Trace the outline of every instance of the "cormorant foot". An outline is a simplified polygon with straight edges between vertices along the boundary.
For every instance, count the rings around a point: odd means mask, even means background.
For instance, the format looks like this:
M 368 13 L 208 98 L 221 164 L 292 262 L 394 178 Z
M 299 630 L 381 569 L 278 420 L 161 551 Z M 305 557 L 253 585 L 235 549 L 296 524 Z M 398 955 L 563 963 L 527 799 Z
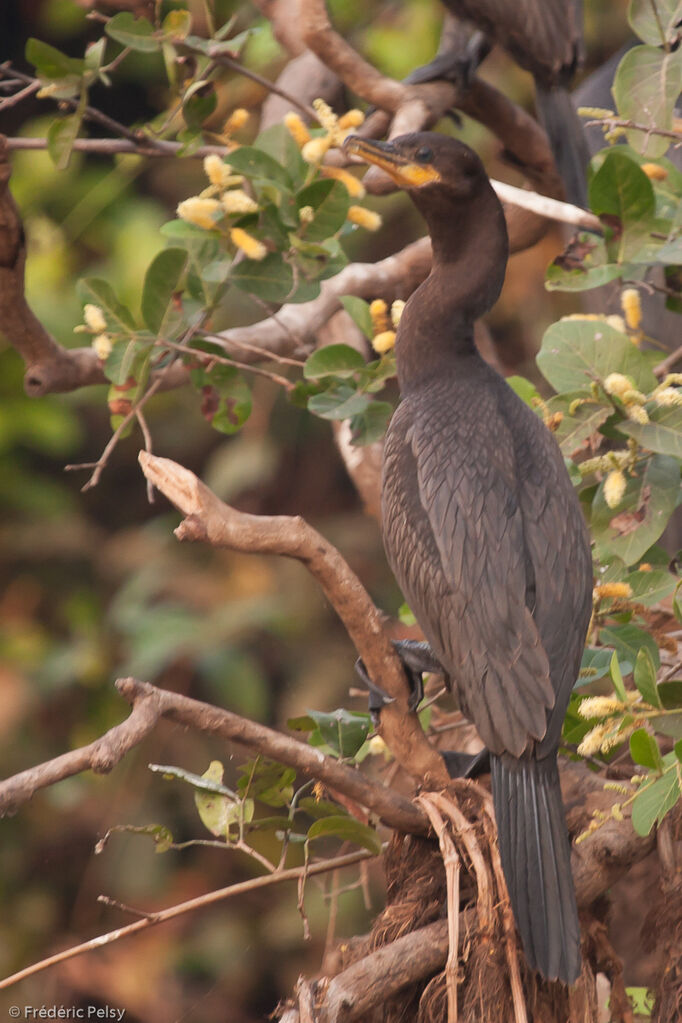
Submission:
M 419 84 L 439 79 L 449 80 L 464 90 L 468 89 L 479 66 L 491 49 L 490 42 L 481 31 L 476 31 L 464 42 L 460 36 L 453 41 L 453 45 L 439 53 L 427 64 L 413 70 L 403 81 L 408 84 Z
M 416 710 L 424 697 L 423 672 L 445 674 L 442 666 L 435 656 L 428 643 L 412 640 L 391 641 L 404 667 L 410 690 L 408 706 L 411 711 Z M 381 709 L 388 703 L 394 702 L 394 699 L 372 681 L 367 672 L 364 662 L 359 658 L 355 664 L 355 672 L 369 691 L 369 710 L 376 725 Z
M 452 751 L 440 751 L 449 774 L 453 778 L 476 778 L 483 774 L 490 772 L 490 754 L 488 749 L 484 748 L 478 753 L 473 755 Z

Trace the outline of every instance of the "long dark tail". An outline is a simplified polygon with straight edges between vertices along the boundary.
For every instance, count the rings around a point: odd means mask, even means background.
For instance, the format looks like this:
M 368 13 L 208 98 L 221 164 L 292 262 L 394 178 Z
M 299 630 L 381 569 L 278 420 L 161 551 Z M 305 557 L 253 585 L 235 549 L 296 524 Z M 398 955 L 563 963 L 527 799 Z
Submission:
M 536 82 L 536 105 L 539 118 L 547 134 L 557 167 L 565 188 L 567 201 L 585 208 L 587 203 L 586 178 L 586 171 L 589 160 L 589 154 L 581 123 L 573 106 L 568 91 L 560 87 L 545 89 Z
M 573 983 L 581 972 L 580 933 L 570 862 L 570 847 L 566 827 L 556 757 L 518 760 L 508 755 L 491 756 L 492 791 L 497 822 L 501 860 L 515 918 L 528 963 L 547 978 Z

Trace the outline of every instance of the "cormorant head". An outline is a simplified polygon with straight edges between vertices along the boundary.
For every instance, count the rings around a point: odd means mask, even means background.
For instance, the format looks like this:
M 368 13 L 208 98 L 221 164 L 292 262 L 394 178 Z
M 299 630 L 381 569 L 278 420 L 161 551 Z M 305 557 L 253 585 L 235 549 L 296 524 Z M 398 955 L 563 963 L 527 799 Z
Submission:
M 448 136 L 432 132 L 420 132 L 399 136 L 388 143 L 351 136 L 347 137 L 343 145 L 345 152 L 355 155 L 385 171 L 397 185 L 413 193 L 415 199 L 421 193 L 426 200 L 429 195 L 439 193 L 443 198 L 447 196 L 452 200 L 473 198 L 489 181 L 479 157 L 465 144 Z

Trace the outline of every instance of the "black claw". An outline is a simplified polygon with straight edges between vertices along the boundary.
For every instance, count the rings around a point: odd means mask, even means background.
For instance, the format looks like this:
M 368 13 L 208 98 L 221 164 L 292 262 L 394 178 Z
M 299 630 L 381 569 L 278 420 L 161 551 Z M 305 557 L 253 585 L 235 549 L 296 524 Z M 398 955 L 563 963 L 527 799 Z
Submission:
M 410 711 L 415 711 L 424 697 L 423 672 L 445 674 L 441 664 L 436 658 L 428 643 L 412 640 L 393 641 L 393 645 L 403 665 L 410 691 L 408 706 Z M 358 659 L 355 664 L 355 672 L 369 691 L 369 710 L 376 725 L 381 710 L 386 704 L 394 702 L 393 698 L 371 680 L 362 659 Z

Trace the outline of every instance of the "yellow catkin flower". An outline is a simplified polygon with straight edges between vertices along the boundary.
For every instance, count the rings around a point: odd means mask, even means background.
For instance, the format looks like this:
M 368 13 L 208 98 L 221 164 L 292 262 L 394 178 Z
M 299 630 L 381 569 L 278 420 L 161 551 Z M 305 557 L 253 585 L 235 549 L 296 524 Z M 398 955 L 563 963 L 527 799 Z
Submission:
M 311 141 L 311 137 L 307 127 L 299 115 L 291 111 L 284 116 L 284 124 L 301 150 L 307 143 Z
M 619 711 L 623 710 L 623 704 L 614 697 L 602 696 L 594 696 L 584 699 L 578 706 L 578 712 L 581 717 L 588 719 L 603 717 Z
M 624 817 L 621 804 L 616 802 L 611 808 L 611 814 L 613 818 L 617 821 L 623 821 Z
M 225 163 L 218 154 L 210 154 L 204 158 L 203 165 L 204 171 L 212 186 L 218 188 L 222 188 L 226 187 L 225 181 L 232 176 L 232 170 L 229 164 Z
M 321 172 L 324 177 L 334 179 L 340 181 L 346 188 L 349 194 L 352 198 L 361 199 L 365 197 L 365 189 L 361 181 L 345 169 L 331 166 L 326 166 L 321 168 Z
M 338 117 L 327 103 L 321 97 L 313 100 L 312 105 L 316 112 L 318 121 L 322 128 L 334 139 L 338 129 Z
M 267 248 L 263 243 L 254 238 L 244 230 L 238 227 L 230 228 L 230 236 L 233 243 L 250 258 L 259 261 L 264 259 L 267 254 Z
M 305 206 L 300 208 L 298 212 L 299 220 L 301 224 L 306 224 L 310 223 L 314 219 L 315 213 L 313 206 Z
M 612 314 L 605 317 L 605 322 L 614 329 L 622 333 L 626 333 L 626 324 L 624 318 L 617 314 Z
M 364 113 L 358 109 L 351 109 L 339 117 L 338 122 L 338 128 L 344 131 L 358 127 L 364 123 L 365 117 Z
M 107 325 L 103 312 L 99 306 L 92 304 L 86 304 L 84 308 L 84 317 L 85 323 L 89 329 L 96 333 L 101 333 L 106 331 Z
M 582 106 L 578 108 L 577 112 L 580 117 L 584 117 L 601 120 L 615 117 L 615 112 L 611 109 L 589 106 Z
M 627 326 L 632 330 L 637 330 L 641 327 L 642 317 L 641 299 L 639 292 L 636 288 L 626 288 L 621 293 L 621 303 Z
M 392 303 L 391 310 L 391 321 L 395 329 L 397 329 L 405 307 L 406 303 L 404 300 L 397 299 Z
M 653 396 L 655 401 L 660 405 L 665 406 L 678 406 L 682 405 L 682 392 L 678 388 L 670 387 L 655 391 Z
M 621 469 L 616 469 L 609 472 L 604 483 L 603 493 L 605 502 L 609 508 L 614 509 L 620 504 L 624 495 L 626 487 L 626 479 L 624 474 Z
M 632 380 L 628 377 L 620 373 L 610 373 L 604 381 L 604 388 L 607 393 L 614 395 L 622 399 L 625 393 L 632 391 L 634 385 Z
M 96 353 L 99 360 L 103 362 L 107 359 L 111 352 L 113 347 L 111 339 L 107 333 L 100 333 L 92 340 L 92 346 Z
M 238 189 L 224 193 L 221 199 L 221 203 L 224 210 L 228 215 L 245 214 L 257 212 L 259 208 L 257 203 L 246 193 L 242 190 Z
M 331 138 L 328 134 L 327 136 L 315 137 L 303 145 L 301 152 L 304 160 L 311 164 L 317 164 L 323 159 L 331 144 Z
M 641 165 L 641 170 L 652 180 L 660 181 L 668 179 L 668 170 L 658 164 L 652 163 L 645 163 Z
M 215 229 L 216 225 L 215 213 L 222 213 L 221 204 L 217 199 L 194 196 L 179 203 L 177 207 L 177 214 L 181 219 L 207 230 Z
M 682 386 L 682 373 L 673 373 L 667 374 L 659 387 L 666 388 L 675 385 Z
M 653 571 L 651 563 L 644 562 L 639 565 L 638 571 L 649 572 Z
M 638 404 L 630 404 L 626 406 L 626 414 L 629 419 L 641 425 L 649 424 L 650 420 L 645 408 Z
M 632 597 L 632 589 L 630 584 L 621 582 L 613 582 L 599 584 L 594 587 L 593 593 L 594 599 L 613 598 L 626 599 Z
M 348 211 L 347 218 L 350 222 L 362 227 L 370 231 L 375 231 L 379 229 L 383 223 L 380 215 L 363 207 L 352 205 Z
M 370 304 L 369 309 L 374 335 L 391 329 L 391 323 L 389 319 L 387 303 L 381 298 L 373 300 Z
M 249 111 L 244 108 L 236 108 L 229 116 L 224 126 L 223 134 L 229 135 L 233 132 L 238 131 L 245 125 L 249 118 Z
M 368 741 L 368 746 L 370 754 L 375 755 L 380 755 L 385 754 L 389 751 L 383 738 L 379 735 L 375 735 Z
M 586 734 L 579 745 L 577 751 L 581 756 L 590 756 L 600 751 L 603 741 L 611 729 L 612 725 L 607 723 L 598 725 Z
M 375 351 L 381 355 L 385 354 L 394 347 L 396 335 L 395 331 L 391 330 L 387 330 L 379 333 L 372 338 L 372 346 Z

